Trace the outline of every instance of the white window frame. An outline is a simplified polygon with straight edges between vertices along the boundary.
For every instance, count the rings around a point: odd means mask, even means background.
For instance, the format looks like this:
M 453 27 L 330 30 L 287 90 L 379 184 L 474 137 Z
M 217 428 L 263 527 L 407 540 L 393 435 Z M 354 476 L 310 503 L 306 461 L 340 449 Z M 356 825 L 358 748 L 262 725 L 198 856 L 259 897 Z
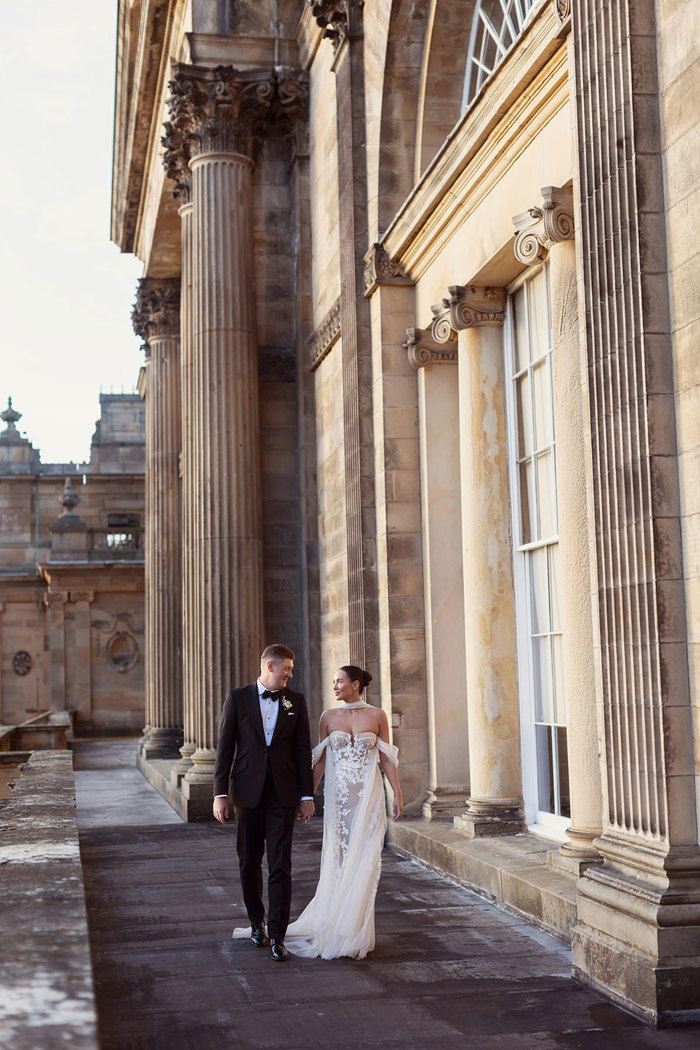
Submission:
M 521 752 L 524 808 L 526 825 L 531 832 L 557 842 L 566 842 L 566 830 L 571 824 L 571 818 L 542 811 L 538 806 L 539 796 L 535 715 L 532 684 L 534 680 L 533 653 L 531 641 L 531 622 L 529 608 L 531 598 L 530 563 L 525 553 L 541 543 L 518 544 L 518 538 L 521 533 L 521 511 L 517 437 L 517 408 L 513 378 L 515 366 L 514 293 L 535 276 L 539 268 L 545 270 L 548 317 L 552 320 L 548 266 L 545 262 L 539 267 L 531 267 L 507 288 L 507 306 L 504 333 L 504 356 L 506 395 L 507 433 L 515 600 L 517 664 L 521 738 Z M 557 476 L 556 461 L 556 430 L 554 434 L 555 493 Z M 558 532 L 549 542 L 559 542 Z

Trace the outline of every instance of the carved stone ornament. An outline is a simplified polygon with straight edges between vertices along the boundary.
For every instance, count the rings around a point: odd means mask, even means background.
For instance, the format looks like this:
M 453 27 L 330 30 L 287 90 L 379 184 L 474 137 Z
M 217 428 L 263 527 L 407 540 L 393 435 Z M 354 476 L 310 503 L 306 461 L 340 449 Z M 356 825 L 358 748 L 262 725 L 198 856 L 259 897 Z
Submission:
M 189 171 L 189 161 L 198 155 L 214 152 L 235 153 L 254 159 L 275 92 L 275 76 L 271 69 L 238 71 L 232 66 L 218 66 L 212 69 L 179 63 L 174 66 L 175 74 L 169 85 L 169 121 L 164 124 L 165 134 L 161 140 L 165 150 L 163 160 L 166 173 L 175 183 L 175 195 L 185 202 L 191 200 L 191 175 Z
M 569 239 L 574 236 L 573 197 L 571 188 L 553 187 L 542 187 L 542 203 L 512 218 L 515 228 L 515 237 L 514 252 L 517 259 L 526 265 L 546 260 L 552 245 Z
M 23 649 L 15 653 L 12 659 L 12 667 L 16 675 L 23 677 L 30 673 L 33 663 L 31 655 Z
M 314 370 L 328 353 L 341 334 L 341 323 L 340 302 L 338 299 L 309 340 L 307 344 L 310 353 L 311 363 L 311 369 Z
M 378 285 L 394 285 L 411 286 L 413 283 L 399 263 L 392 261 L 385 247 L 379 243 L 375 243 L 366 254 L 364 258 L 365 265 L 364 270 L 365 296 L 369 297 Z
M 323 30 L 323 37 L 331 40 L 335 53 L 339 50 L 341 45 L 347 37 L 361 31 L 364 4 L 364 0 L 306 0 L 317 23 Z
M 66 477 L 63 490 L 57 500 L 59 504 L 63 507 L 62 516 L 68 516 L 73 515 L 74 508 L 79 504 L 81 498 L 73 489 L 70 477 Z
M 292 160 L 300 156 L 309 156 L 309 126 L 308 119 L 309 77 L 307 71 L 293 67 L 280 66 L 275 68 L 276 96 L 272 108 L 274 117 L 284 121 L 288 129 L 285 136 L 291 147 Z
M 165 280 L 142 278 L 138 283 L 135 302 L 132 311 L 132 322 L 135 333 L 144 340 L 144 349 L 148 348 L 149 340 L 156 336 L 179 336 L 180 284 L 179 279 Z
M 458 331 L 473 327 L 502 325 L 505 319 L 505 289 L 468 286 L 449 286 L 449 297 L 441 299 L 441 303 L 431 306 L 434 318 L 431 330 L 434 340 L 441 344 L 454 341 Z
M 571 17 L 571 0 L 553 0 L 553 3 L 558 20 L 563 24 L 569 21 Z
M 406 348 L 409 362 L 412 368 L 417 369 L 436 363 L 457 363 L 457 350 L 453 340 L 452 345 L 438 342 L 433 338 L 431 332 L 418 328 L 408 328 L 407 333 L 407 338 L 401 345 Z
M 0 415 L 0 419 L 6 423 L 6 428 L 5 433 L 16 433 L 16 423 L 22 418 L 22 414 L 15 410 L 12 405 L 12 398 L 8 396 L 8 406 Z
M 131 670 L 138 660 L 138 646 L 132 635 L 126 631 L 117 631 L 108 641 L 105 647 L 105 652 L 109 663 L 118 673 L 123 674 Z

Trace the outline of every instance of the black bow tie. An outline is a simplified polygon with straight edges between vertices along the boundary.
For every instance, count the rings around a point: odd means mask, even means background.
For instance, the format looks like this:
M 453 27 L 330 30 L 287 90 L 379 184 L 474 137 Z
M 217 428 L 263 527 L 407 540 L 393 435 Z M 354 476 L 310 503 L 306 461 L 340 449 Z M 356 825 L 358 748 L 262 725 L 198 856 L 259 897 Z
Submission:
M 262 698 L 265 699 L 269 698 L 274 701 L 278 701 L 282 694 L 281 690 L 277 691 L 273 691 L 265 690 L 262 694 Z

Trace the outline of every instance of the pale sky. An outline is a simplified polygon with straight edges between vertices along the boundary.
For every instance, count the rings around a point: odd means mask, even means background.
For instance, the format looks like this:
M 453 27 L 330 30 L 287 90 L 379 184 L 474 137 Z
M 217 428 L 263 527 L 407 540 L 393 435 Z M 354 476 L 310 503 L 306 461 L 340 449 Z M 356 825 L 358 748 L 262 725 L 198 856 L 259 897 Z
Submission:
M 0 311 L 0 410 L 6 407 L 8 394 L 23 417 L 17 426 L 41 451 L 42 462 L 80 461 L 88 457 L 89 444 L 99 412 L 99 392 L 133 392 L 143 356 L 130 324 L 131 305 L 142 265 L 134 256 L 122 255 L 109 238 L 117 0 L 0 0 L 3 41 L 0 81 L 3 102 L 2 159 L 0 166 Z

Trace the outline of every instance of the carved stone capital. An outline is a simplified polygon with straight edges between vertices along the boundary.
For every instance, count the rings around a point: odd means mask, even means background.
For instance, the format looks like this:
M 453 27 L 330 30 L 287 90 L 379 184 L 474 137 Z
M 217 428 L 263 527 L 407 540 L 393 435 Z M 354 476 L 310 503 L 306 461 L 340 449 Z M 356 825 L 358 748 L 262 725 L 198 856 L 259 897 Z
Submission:
M 362 32 L 364 0 L 306 0 L 317 23 L 323 30 L 323 36 L 331 40 L 334 52 L 338 51 L 347 37 Z
M 542 188 L 542 203 L 529 209 L 525 212 L 513 217 L 515 228 L 515 237 L 514 252 L 517 259 L 527 265 L 546 259 L 553 244 L 570 239 L 574 235 L 573 198 L 572 189 L 551 186 Z
M 501 326 L 505 319 L 505 289 L 469 286 L 450 286 L 448 290 L 450 295 L 431 307 L 434 317 L 431 332 L 435 341 L 442 344 L 455 341 L 457 332 L 466 328 L 488 326 Z
M 364 257 L 364 268 L 365 296 L 369 297 L 378 285 L 389 285 L 412 286 L 413 283 L 399 263 L 392 261 L 385 247 L 379 243 L 374 243 Z
M 338 299 L 322 322 L 310 337 L 307 344 L 309 350 L 311 362 L 311 369 L 314 370 L 328 353 L 341 334 L 341 324 L 340 303 Z
M 164 126 L 166 132 L 161 142 L 165 148 L 164 161 L 166 172 L 175 183 L 175 194 L 187 201 L 191 198 L 191 176 L 187 172 L 189 162 L 198 155 L 214 152 L 241 154 L 254 159 L 275 92 L 275 79 L 273 71 L 268 69 L 239 71 L 232 66 L 219 66 L 212 69 L 177 63 L 174 68 L 176 73 L 170 83 L 169 113 L 170 119 Z
M 288 128 L 286 135 L 291 147 L 292 161 L 301 156 L 309 156 L 309 130 L 308 115 L 309 79 L 307 70 L 283 66 L 275 69 L 277 91 L 274 107 L 275 116 L 284 120 Z
M 407 339 L 401 345 L 406 348 L 409 362 L 412 368 L 417 369 L 436 363 L 457 363 L 457 349 L 453 342 L 449 344 L 441 343 L 435 340 L 430 331 L 417 328 L 407 328 Z
M 149 351 L 149 340 L 156 336 L 179 336 L 180 284 L 179 279 L 165 280 L 144 278 L 139 281 L 135 301 L 132 311 L 132 322 L 135 333 L 144 340 L 144 348 Z

